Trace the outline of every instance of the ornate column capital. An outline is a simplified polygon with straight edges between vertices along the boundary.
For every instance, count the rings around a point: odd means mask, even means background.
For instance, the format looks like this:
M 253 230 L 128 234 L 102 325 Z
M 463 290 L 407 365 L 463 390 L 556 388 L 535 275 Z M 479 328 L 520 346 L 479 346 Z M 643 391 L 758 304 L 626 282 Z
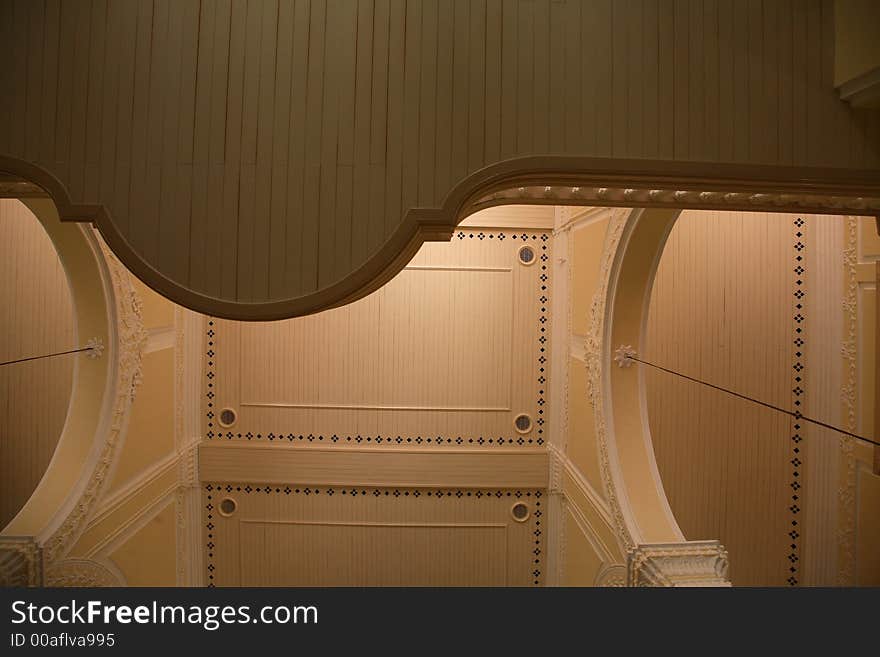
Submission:
M 731 586 L 728 576 L 728 553 L 718 541 L 689 541 L 674 543 L 641 544 L 629 549 L 627 560 L 627 585 L 647 587 L 726 587 Z
M 43 585 L 43 557 L 41 548 L 32 537 L 0 536 L 0 586 L 7 587 L 34 587 Z

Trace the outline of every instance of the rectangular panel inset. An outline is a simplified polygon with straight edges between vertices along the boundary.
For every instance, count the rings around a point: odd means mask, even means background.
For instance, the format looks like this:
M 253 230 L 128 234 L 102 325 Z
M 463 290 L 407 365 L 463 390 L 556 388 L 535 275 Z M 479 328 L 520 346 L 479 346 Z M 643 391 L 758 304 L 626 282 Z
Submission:
M 509 410 L 512 333 L 513 279 L 509 268 L 435 267 L 407 268 L 373 296 L 351 305 L 295 321 L 242 324 L 240 352 L 248 358 L 241 363 L 243 405 L 301 408 L 327 408 L 401 410 Z M 471 374 L 475 372 L 492 372 L 491 381 Z
M 449 243 L 425 243 L 400 274 L 374 293 L 342 307 L 299 318 L 273 322 L 239 322 L 209 318 L 206 345 L 206 437 L 231 440 L 276 441 L 303 446 L 495 448 L 539 448 L 547 437 L 547 384 L 551 375 L 549 361 L 551 235 L 543 230 L 474 228 L 458 230 Z M 531 417 L 531 428 L 518 432 L 513 422 L 520 413 Z M 233 424 L 218 422 L 219 411 L 229 408 L 237 414 Z M 529 257 L 522 261 L 518 255 L 524 248 Z
M 241 521 L 240 535 L 242 559 L 241 578 L 242 586 L 475 586 L 502 586 L 506 584 L 507 565 L 507 533 L 505 524 L 415 524 L 273 521 L 249 521 Z M 394 545 L 394 555 L 371 555 L 371 549 L 381 544 Z M 258 554 L 261 558 L 247 559 L 249 554 Z
M 301 483 L 262 485 L 252 482 L 205 483 L 202 493 L 206 580 L 209 586 L 538 586 L 544 582 L 545 490 L 530 488 L 506 488 L 480 489 L 451 487 L 435 488 L 305 485 Z M 514 518 L 514 505 L 522 512 Z

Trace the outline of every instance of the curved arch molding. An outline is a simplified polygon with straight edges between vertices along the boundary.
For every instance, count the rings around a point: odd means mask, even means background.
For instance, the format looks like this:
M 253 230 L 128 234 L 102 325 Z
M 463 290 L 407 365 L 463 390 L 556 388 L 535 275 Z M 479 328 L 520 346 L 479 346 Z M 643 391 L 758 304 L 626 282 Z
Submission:
M 635 197 L 632 206 L 671 202 L 662 193 L 698 195 L 687 207 L 772 207 L 782 210 L 849 205 L 880 214 L 880 115 L 851 109 L 816 72 L 832 64 L 833 50 L 823 49 L 818 63 L 806 55 L 807 42 L 793 33 L 797 25 L 809 24 L 817 39 L 833 41 L 831 14 L 824 5 L 782 7 L 763 31 L 785 52 L 762 68 L 762 82 L 778 90 L 773 102 L 748 102 L 737 90 L 752 83 L 734 37 L 684 40 L 681 35 L 698 18 L 732 31 L 732 7 L 719 7 L 717 16 L 704 17 L 702 3 L 655 7 L 652 3 L 612 11 L 611 0 L 443 1 L 250 0 L 108 3 L 32 3 L 0 0 L 0 56 L 16 65 L 0 70 L 0 167 L 8 181 L 30 180 L 53 196 L 63 220 L 94 222 L 119 260 L 148 285 L 176 302 L 204 313 L 236 319 L 267 320 L 312 313 L 356 299 L 376 289 L 401 269 L 424 241 L 449 239 L 455 224 L 494 194 L 531 187 L 568 187 L 568 202 L 622 204 L 614 195 Z M 752 25 L 772 19 L 759 10 L 738 7 Z M 748 191 L 751 200 L 717 198 Z M 672 98 L 699 98 L 701 103 L 671 102 Z M 808 80 L 807 87 L 782 82 Z
M 0 553 L 11 538 L 39 547 L 41 563 L 48 568 L 64 557 L 79 537 L 110 480 L 125 436 L 131 404 L 141 378 L 141 363 L 147 337 L 141 318 L 141 303 L 124 268 L 103 246 L 92 228 L 82 225 L 61 223 L 52 200 L 31 198 L 23 202 L 44 226 L 58 253 L 69 282 L 74 306 L 77 336 L 80 344 L 90 337 L 97 337 L 107 348 L 99 358 L 92 359 L 83 354 L 76 356 L 72 396 L 66 421 L 51 461 L 34 492 L 20 511 L 0 533 Z

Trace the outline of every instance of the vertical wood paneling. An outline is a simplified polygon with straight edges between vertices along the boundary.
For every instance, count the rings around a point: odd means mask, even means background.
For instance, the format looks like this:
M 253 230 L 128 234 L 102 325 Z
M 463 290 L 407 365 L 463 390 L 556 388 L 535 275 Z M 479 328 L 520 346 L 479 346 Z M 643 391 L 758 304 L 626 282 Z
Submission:
M 186 0 L 94 0 L 79 2 L 0 0 L 3 100 L 0 104 L 0 151 L 39 163 L 60 179 L 76 201 L 103 203 L 126 240 L 154 267 L 183 286 L 211 296 L 248 301 L 275 300 L 305 295 L 339 281 L 374 255 L 413 207 L 437 207 L 452 187 L 470 172 L 516 155 L 554 154 L 817 166 L 876 167 L 880 156 L 880 118 L 843 105 L 832 85 L 833 37 L 832 6 L 828 0 L 673 0 L 661 3 L 644 0 L 357 0 Z
M 385 161 L 387 169 L 386 182 L 384 228 L 383 238 L 392 233 L 396 225 L 392 214 L 399 212 L 401 207 L 402 162 L 402 133 L 404 70 L 406 4 L 404 0 L 390 0 L 388 68 L 388 77 L 389 81 L 387 107 L 388 116 Z M 455 140 L 454 130 L 450 140 Z
M 221 219 L 219 223 L 221 235 L 219 265 L 219 295 L 236 297 L 238 285 L 239 229 L 238 223 L 240 178 L 240 162 L 244 160 L 242 153 L 243 119 L 244 52 L 247 3 L 242 0 L 232 0 L 230 19 L 227 80 L 225 102 L 226 107 L 225 122 L 217 124 L 226 128 L 222 163 L 224 164 L 223 181 L 223 201 Z
M 689 87 L 690 83 L 689 26 L 689 3 L 685 0 L 674 0 L 673 27 L 673 70 L 674 120 L 673 126 L 674 134 L 674 159 L 690 159 L 690 100 Z
M 39 160 L 47 164 L 52 162 L 54 158 L 56 95 L 58 83 L 57 73 L 59 61 L 58 57 L 59 39 L 60 0 L 46 0 L 43 29 L 44 40 L 42 46 L 44 68 L 42 78 L 43 89 L 41 98 L 42 104 L 39 113 L 41 117 L 41 144 Z M 11 129 L 12 125 L 8 118 L 3 116 L 2 109 L 6 103 L 0 102 L 0 120 L 4 122 L 4 127 L 0 127 L 0 148 L 2 148 L 2 136 L 5 131 Z M 9 30 L 12 22 L 2 17 L 3 29 Z M 3 42 L 9 43 L 10 35 L 3 36 Z M 4 89 L 8 85 L 4 82 Z
M 418 112 L 418 166 L 417 203 L 421 207 L 431 202 L 434 192 L 436 151 L 437 73 L 437 55 L 438 35 L 437 31 L 438 11 L 437 3 L 425 3 L 422 14 L 420 42 L 413 43 L 414 47 L 420 48 L 420 65 L 422 70 L 419 81 Z
M 382 243 L 385 235 L 386 181 L 387 175 L 387 148 L 386 139 L 387 133 L 388 90 L 390 65 L 389 58 L 389 25 L 390 13 L 389 0 L 376 0 L 373 22 L 374 30 L 373 38 L 374 48 L 372 56 L 373 71 L 371 97 L 369 196 L 369 218 L 364 246 L 366 254 L 373 253 Z M 451 66 L 451 56 L 441 62 L 441 68 Z M 448 11 L 443 14 L 448 18 Z M 451 99 L 451 92 L 446 95 Z M 445 115 L 441 108 L 440 115 Z M 364 199 L 358 198 L 359 203 Z
M 719 102 L 721 78 L 728 76 L 728 69 L 720 69 L 719 64 L 719 29 L 718 0 L 705 0 L 703 8 L 703 33 L 705 54 L 703 65 L 704 120 L 703 143 L 703 153 L 705 159 L 716 161 L 720 159 L 720 147 Z
M 688 83 L 688 106 L 689 110 L 688 131 L 688 158 L 694 160 L 701 160 L 706 159 L 704 148 L 704 128 L 707 115 L 705 104 L 706 100 L 705 75 L 705 64 L 708 57 L 708 48 L 704 47 L 703 2 L 689 2 L 689 9 L 687 19 L 688 59 L 689 78 Z
M 103 117 L 103 89 L 113 72 L 113 68 L 105 66 L 106 40 L 111 36 L 108 32 L 108 6 L 106 0 L 94 0 L 91 5 L 90 20 L 90 32 L 92 36 L 89 50 L 88 79 L 86 98 L 86 112 L 85 151 L 83 161 L 83 188 L 81 192 L 84 199 L 95 200 L 97 196 L 100 168 L 100 154 L 103 134 L 113 135 L 113 125 L 108 120 L 108 127 L 104 128 Z
M 12 96 L 8 94 L 1 94 L 0 99 L 0 149 L 5 152 L 9 152 L 10 146 L 9 142 L 12 130 Z M 13 6 L 10 2 L 0 3 L 0 43 L 7 44 L 13 39 L 11 35 L 13 24 L 12 18 Z M 0 67 L 0 83 L 3 89 L 14 87 L 13 70 L 11 66 Z
M 659 157 L 665 159 L 671 159 L 675 157 L 675 135 L 673 127 L 675 112 L 675 96 L 669 90 L 674 88 L 675 81 L 674 66 L 675 34 L 673 13 L 668 11 L 662 11 L 658 17 L 658 88 L 660 96 L 658 104 Z
M 516 2 L 502 2 L 501 49 L 501 66 L 500 70 L 501 84 L 500 95 L 502 108 L 500 118 L 501 132 L 500 155 L 501 159 L 506 159 L 516 154 L 518 114 L 520 109 L 517 100 L 517 53 L 518 1 Z
M 495 161 L 500 157 L 502 104 L 501 99 L 502 42 L 503 0 L 486 0 L 486 46 L 485 50 L 486 62 L 485 101 L 486 105 L 485 128 L 486 133 L 485 154 L 487 162 Z
M 226 482 L 207 484 L 203 493 L 203 522 L 210 527 L 212 549 L 206 555 L 209 585 L 224 586 L 536 586 L 543 584 L 544 539 L 538 530 L 545 494 L 536 490 L 454 490 L 305 486 L 285 481 L 273 486 Z M 509 510 L 516 501 L 525 503 L 531 516 L 525 523 L 514 520 Z M 219 502 L 230 496 L 238 505 L 232 518 L 217 513 Z
M 486 0 L 471 0 L 469 47 L 469 72 L 468 109 L 468 172 L 473 172 L 480 168 L 485 161 L 484 149 L 485 135 L 485 60 Z M 429 175 L 427 171 L 420 175 Z
M 356 69 L 354 77 L 353 157 L 352 182 L 348 203 L 351 208 L 351 248 L 351 262 L 363 262 L 369 254 L 368 237 L 370 230 L 370 146 L 372 121 L 371 110 L 372 101 L 373 55 L 373 16 L 375 12 L 375 0 L 361 0 L 358 5 L 356 51 L 355 55 Z
M 450 158 L 451 166 L 451 179 L 453 183 L 463 179 L 467 172 L 468 127 L 467 122 L 469 67 L 468 29 L 471 5 L 468 1 L 456 0 L 454 7 L 454 22 L 453 85 L 452 132 L 450 136 L 451 148 Z
M 0 319 L 0 362 L 66 350 L 77 347 L 72 302 L 66 276 L 54 247 L 39 222 L 23 204 L 13 200 L 0 200 Z M 0 527 L 5 526 L 26 502 L 46 470 L 64 426 L 71 390 L 75 354 L 0 367 L 0 397 L 4 410 L 0 417 Z
M 200 118 L 195 123 L 192 135 L 192 190 L 191 213 L 190 234 L 202 235 L 206 233 L 207 216 L 210 151 L 211 103 L 213 76 L 216 14 L 218 7 L 216 3 L 201 3 L 198 19 L 199 23 L 199 35 L 196 54 L 196 84 L 194 90 L 194 113 Z M 188 263 L 188 278 L 197 289 L 205 289 L 207 285 L 206 241 L 201 241 L 191 245 Z
M 651 298 L 646 354 L 647 360 L 785 408 L 792 408 L 792 371 L 795 303 L 792 246 L 794 241 L 793 214 L 684 212 L 673 229 L 661 259 Z M 745 585 L 785 585 L 789 574 L 788 550 L 791 513 L 791 418 L 655 370 L 646 369 L 646 384 L 651 431 L 660 474 L 674 514 L 688 539 L 718 537 L 731 553 L 733 583 Z
M 637 1 L 630 7 L 631 15 L 626 35 L 627 57 L 627 77 L 630 81 L 627 100 L 627 108 L 628 120 L 625 153 L 627 157 L 644 152 L 645 74 L 643 63 L 643 54 L 645 46 L 644 23 L 645 2 Z
M 777 105 L 778 117 L 777 121 L 778 139 L 778 161 L 782 164 L 793 165 L 793 130 L 791 118 L 794 109 L 792 96 L 794 63 L 793 58 L 794 47 L 792 29 L 779 30 L 779 37 L 777 42 L 778 52 L 778 82 Z M 777 19 L 779 24 L 786 25 L 791 25 L 792 17 L 792 0 L 781 0 L 777 6 Z
M 213 42 L 210 101 L 210 111 L 207 115 L 199 114 L 200 120 L 207 122 L 209 126 L 208 165 L 208 187 L 207 213 L 209 229 L 204 233 L 204 289 L 215 295 L 221 294 L 222 274 L 225 268 L 223 244 L 226 219 L 224 209 L 228 192 L 226 188 L 227 174 L 225 163 L 225 123 L 230 66 L 227 55 L 231 42 L 232 5 L 229 0 L 218 0 L 215 4 L 215 14 L 213 24 L 205 22 L 206 30 L 213 30 Z M 198 244 L 198 234 L 191 231 L 191 244 Z
M 28 35 L 28 8 L 30 4 L 27 0 L 16 0 L 7 15 L 7 19 L 10 20 L 8 46 L 11 50 L 9 60 L 12 64 L 10 76 L 13 86 L 21 92 L 11 96 L 9 101 L 11 106 L 10 124 L 19 127 L 11 131 L 9 143 L 10 152 L 24 156 L 25 125 L 27 109 Z
M 29 57 L 27 62 L 26 125 L 24 129 L 25 139 L 25 157 L 30 160 L 35 160 L 39 158 L 40 135 L 40 110 L 42 106 L 43 78 L 44 67 L 43 62 L 45 54 L 42 48 L 45 4 L 41 2 L 28 4 L 28 22 L 27 33 Z M 100 6 L 99 2 L 96 7 Z

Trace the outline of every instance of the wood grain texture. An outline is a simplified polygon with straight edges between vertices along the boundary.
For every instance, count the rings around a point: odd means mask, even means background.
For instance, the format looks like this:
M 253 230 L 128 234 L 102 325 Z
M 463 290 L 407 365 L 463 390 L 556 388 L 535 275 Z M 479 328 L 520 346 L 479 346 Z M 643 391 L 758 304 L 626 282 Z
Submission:
M 316 311 L 357 292 L 415 242 L 449 237 L 449 230 L 431 232 L 417 208 L 441 208 L 454 186 L 484 168 L 508 159 L 550 155 L 853 169 L 867 173 L 880 167 L 880 114 L 855 111 L 840 101 L 832 83 L 832 1 L 731 3 L 726 1 L 492 0 L 449 2 L 437 0 L 282 0 L 21 2 L 0 0 L 4 37 L 0 41 L 5 66 L 0 103 L 0 155 L 32 164 L 62 184 L 73 204 L 102 205 L 108 214 L 99 226 L 113 249 L 139 277 L 180 303 L 211 313 L 263 320 Z M 455 224 L 455 210 L 447 208 L 441 223 Z
M 207 483 L 203 491 L 203 515 L 206 549 L 207 585 L 211 586 L 540 586 L 544 580 L 544 540 L 542 531 L 546 497 L 543 491 L 532 489 L 424 489 L 287 485 L 263 486 L 251 482 Z M 510 510 L 516 504 L 525 505 L 528 515 L 522 523 L 514 519 Z M 224 502 L 236 504 L 231 516 L 223 514 Z
M 246 479 L 254 483 L 298 483 L 303 485 L 434 487 L 509 488 L 545 488 L 548 476 L 548 457 L 547 452 L 523 449 L 499 453 L 491 448 L 480 450 L 433 450 L 427 453 L 416 449 L 326 448 L 243 444 L 237 443 L 205 443 L 199 449 L 199 477 L 205 481 L 233 481 Z
M 652 292 L 645 352 L 649 361 L 781 407 L 835 422 L 827 408 L 836 397 L 834 383 L 822 381 L 836 360 L 840 343 L 832 338 L 834 313 L 826 308 L 839 307 L 841 290 L 829 273 L 823 276 L 815 258 L 826 258 L 828 268 L 841 266 L 841 254 L 826 251 L 832 239 L 808 239 L 820 230 L 840 230 L 841 217 L 779 214 L 686 211 L 680 215 L 663 252 Z M 819 523 L 814 517 L 834 509 L 834 494 L 825 490 L 835 475 L 837 440 L 831 432 L 801 428 L 804 441 L 797 446 L 790 440 L 794 430 L 789 416 L 649 368 L 645 368 L 647 408 L 657 465 L 675 518 L 688 539 L 719 538 L 731 555 L 731 581 L 736 585 L 785 586 L 790 575 L 791 520 L 799 520 L 798 534 L 814 544 L 836 540 L 833 523 Z M 803 262 L 809 271 L 795 271 L 796 216 L 803 216 L 811 254 Z M 793 296 L 798 278 L 807 280 L 803 303 Z M 825 558 L 815 550 L 798 554 L 802 573 L 805 559 Z M 795 329 L 805 325 L 806 347 L 797 346 Z M 795 518 L 790 510 L 792 493 L 798 494 L 801 511 Z M 803 406 L 793 406 L 800 385 L 807 389 Z M 792 317 L 806 312 L 806 323 L 797 325 Z M 801 360 L 806 360 L 806 371 L 792 369 Z M 811 539 L 812 531 L 826 534 Z
M 0 362 L 71 349 L 77 347 L 72 301 L 67 279 L 55 248 L 36 217 L 19 201 L 3 199 L 0 203 L 0 324 Z M 71 391 L 75 355 L 69 355 L 0 367 L 0 396 L 5 411 L 0 415 L 0 527 L 4 527 L 23 506 L 41 479 L 51 459 L 65 423 Z

